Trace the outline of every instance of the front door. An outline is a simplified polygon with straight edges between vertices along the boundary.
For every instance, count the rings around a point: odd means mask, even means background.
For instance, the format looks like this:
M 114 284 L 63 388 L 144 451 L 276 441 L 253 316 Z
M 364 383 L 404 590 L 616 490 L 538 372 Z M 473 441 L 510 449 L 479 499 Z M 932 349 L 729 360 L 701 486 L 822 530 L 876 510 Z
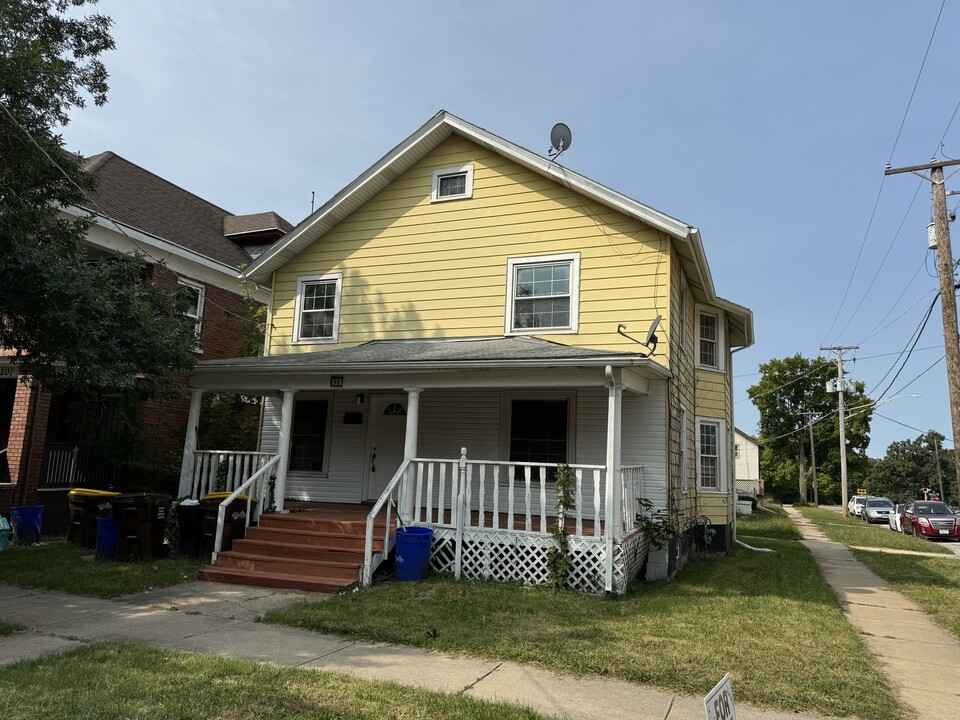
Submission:
M 404 460 L 407 400 L 406 395 L 375 395 L 371 397 L 370 414 L 370 439 L 367 462 L 367 499 L 378 499 Z

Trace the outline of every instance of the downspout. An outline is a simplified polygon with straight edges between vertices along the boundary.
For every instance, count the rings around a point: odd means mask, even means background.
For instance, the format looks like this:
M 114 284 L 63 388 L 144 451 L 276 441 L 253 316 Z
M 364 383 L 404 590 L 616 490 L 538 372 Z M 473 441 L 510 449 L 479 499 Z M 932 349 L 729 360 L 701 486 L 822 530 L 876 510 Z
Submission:
M 736 500 L 735 498 L 733 510 L 733 540 L 735 544 L 751 551 L 765 553 L 775 553 L 774 549 L 764 548 L 759 548 L 751 546 L 741 541 L 737 537 L 737 519 Z M 746 348 L 745 346 L 730 350 L 730 354 L 732 355 Z M 735 476 L 733 490 L 735 497 L 737 492 L 735 484 Z M 731 414 L 731 424 L 734 419 Z M 734 432 L 736 432 L 735 425 L 734 426 Z

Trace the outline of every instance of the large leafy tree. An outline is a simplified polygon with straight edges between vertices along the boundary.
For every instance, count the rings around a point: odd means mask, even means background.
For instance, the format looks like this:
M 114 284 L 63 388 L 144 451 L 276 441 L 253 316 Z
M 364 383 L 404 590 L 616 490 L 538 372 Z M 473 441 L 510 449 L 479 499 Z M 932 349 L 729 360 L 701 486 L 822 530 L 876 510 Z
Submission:
M 97 0 L 0 0 L 0 333 L 0 346 L 19 355 L 21 368 L 49 389 L 73 391 L 96 397 L 126 393 L 149 397 L 170 389 L 170 374 L 193 365 L 195 341 L 192 322 L 182 316 L 180 301 L 169 288 L 153 281 L 144 259 L 125 256 L 93 259 L 83 243 L 90 220 L 69 218 L 59 211 L 66 206 L 90 206 L 89 195 L 95 179 L 83 171 L 80 159 L 66 152 L 58 129 L 68 124 L 70 112 L 92 100 L 97 106 L 106 102 L 107 73 L 99 56 L 113 47 L 109 18 L 96 14 L 83 15 L 84 6 Z
M 944 435 L 932 430 L 912 440 L 896 441 L 888 446 L 885 457 L 877 463 L 866 484 L 871 494 L 885 495 L 895 502 L 903 502 L 923 497 L 922 488 L 929 488 L 940 492 L 941 486 L 944 493 L 943 499 L 949 502 L 956 502 L 956 483 L 953 450 L 943 448 Z
M 825 358 L 808 359 L 799 354 L 782 359 L 773 359 L 760 365 L 761 380 L 748 389 L 748 394 L 760 412 L 759 438 L 762 444 L 761 467 L 767 492 L 780 500 L 789 501 L 810 496 L 810 433 L 807 423 L 812 423 L 820 501 L 835 501 L 840 499 L 840 458 L 838 404 L 836 394 L 826 392 L 826 381 L 836 377 L 836 365 Z M 868 472 L 870 462 L 866 455 L 872 407 L 861 383 L 853 383 L 853 388 L 846 393 L 848 412 L 846 423 L 848 478 L 851 488 L 859 485 Z

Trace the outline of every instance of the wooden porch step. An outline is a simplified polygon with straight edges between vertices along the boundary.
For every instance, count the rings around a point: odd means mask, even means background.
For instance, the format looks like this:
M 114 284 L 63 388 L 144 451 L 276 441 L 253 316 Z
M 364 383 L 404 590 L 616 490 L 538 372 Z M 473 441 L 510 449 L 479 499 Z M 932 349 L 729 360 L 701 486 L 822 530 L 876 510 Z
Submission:
M 342 549 L 308 545 L 290 542 L 277 542 L 247 538 L 233 541 L 232 550 L 241 553 L 272 557 L 291 558 L 339 563 L 348 563 L 363 564 L 363 549 Z
M 218 554 L 216 567 L 243 570 L 258 573 L 271 573 L 312 578 L 317 577 L 335 581 L 340 586 L 345 586 L 357 581 L 362 563 L 307 560 L 295 558 L 283 558 L 238 552 L 233 550 Z
M 310 512 L 293 512 L 288 514 L 266 514 L 260 517 L 260 526 L 309 531 L 363 536 L 366 531 L 366 520 L 355 518 L 341 518 Z M 385 521 L 381 520 L 374 525 L 375 534 L 383 535 L 386 526 Z
M 246 535 L 247 539 L 321 547 L 331 549 L 364 550 L 365 538 L 363 534 L 355 535 L 347 535 L 342 533 L 302 530 L 262 523 L 258 526 L 247 528 Z M 374 534 L 373 548 L 374 552 L 381 551 L 383 544 L 383 532 Z
M 290 589 L 321 593 L 335 593 L 352 583 L 344 583 L 339 579 L 316 577 L 308 577 L 281 573 L 259 572 L 253 572 L 231 568 L 213 567 L 200 569 L 198 578 L 205 581 L 237 584 L 280 589 Z

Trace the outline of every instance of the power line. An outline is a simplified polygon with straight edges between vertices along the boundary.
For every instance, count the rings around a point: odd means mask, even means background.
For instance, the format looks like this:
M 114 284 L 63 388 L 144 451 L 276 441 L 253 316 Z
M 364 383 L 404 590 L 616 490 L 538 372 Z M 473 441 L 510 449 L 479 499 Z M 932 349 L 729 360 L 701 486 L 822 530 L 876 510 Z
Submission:
M 746 398 L 736 401 L 737 404 L 758 398 L 776 392 L 797 382 L 831 364 L 831 361 L 825 361 L 803 374 L 779 386 L 757 394 L 755 396 Z

